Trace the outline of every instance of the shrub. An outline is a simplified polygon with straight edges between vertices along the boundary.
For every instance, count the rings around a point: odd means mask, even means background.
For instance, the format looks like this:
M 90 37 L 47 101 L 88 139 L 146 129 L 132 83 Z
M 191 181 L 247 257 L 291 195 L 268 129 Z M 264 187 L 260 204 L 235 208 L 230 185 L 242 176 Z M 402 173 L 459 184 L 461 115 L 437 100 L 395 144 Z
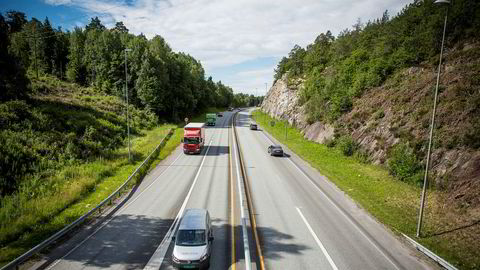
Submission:
M 374 115 L 374 119 L 377 120 L 382 118 L 386 115 L 385 114 L 383 109 L 379 109 Z
M 337 139 L 337 146 L 345 156 L 352 156 L 354 153 L 359 147 L 357 143 L 350 137 L 352 136 L 345 135 Z
M 408 144 L 404 143 L 397 143 L 390 151 L 387 165 L 390 173 L 397 178 L 402 181 L 409 182 L 417 173 L 420 168 L 420 165 L 414 152 L 412 148 Z

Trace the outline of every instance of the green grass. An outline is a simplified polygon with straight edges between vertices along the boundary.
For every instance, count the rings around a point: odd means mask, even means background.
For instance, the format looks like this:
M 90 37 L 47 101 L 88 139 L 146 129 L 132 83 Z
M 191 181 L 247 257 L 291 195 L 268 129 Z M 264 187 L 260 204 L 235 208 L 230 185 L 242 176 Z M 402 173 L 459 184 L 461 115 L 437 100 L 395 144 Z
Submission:
M 142 136 L 134 137 L 132 143 L 133 162 L 128 163 L 128 147 L 123 147 L 113 152 L 109 158 L 99 158 L 85 164 L 68 166 L 60 170 L 54 175 L 42 181 L 50 182 L 54 191 L 42 196 L 37 196 L 34 200 L 28 199 L 28 194 L 20 193 L 5 197 L 2 201 L 2 207 L 0 211 L 2 218 L 0 230 L 0 241 L 2 245 L 0 259 L 0 265 L 7 263 L 87 212 L 118 188 L 128 177 L 154 149 L 174 125 L 164 125 L 144 132 Z M 179 145 L 181 129 L 177 129 L 171 138 L 150 165 L 135 180 L 140 180 L 142 176 L 172 152 Z M 137 182 L 131 181 L 130 187 Z
M 285 139 L 285 122 L 278 121 L 257 110 L 253 112 L 253 117 L 265 130 L 317 169 L 339 188 L 381 222 L 385 224 L 397 234 L 403 233 L 417 240 L 445 259 L 464 269 L 477 269 L 480 264 L 480 253 L 477 244 L 462 242 L 461 237 L 427 237 L 419 239 L 415 237 L 417 221 L 419 199 L 421 190 L 417 187 L 397 180 L 388 174 L 387 170 L 380 166 L 365 164 L 352 157 L 346 157 L 337 148 L 329 148 L 325 145 L 306 140 L 300 132 L 291 126 L 287 124 L 287 139 Z M 437 218 L 436 211 L 443 206 L 437 204 L 442 193 L 437 191 L 428 191 L 428 206 L 425 213 L 425 222 L 424 233 L 429 234 L 438 230 L 438 224 L 428 221 Z M 271 126 L 269 121 L 275 121 L 275 126 Z
M 130 188 L 134 185 L 151 169 L 164 159 L 178 146 L 183 135 L 183 122 L 178 125 L 164 125 L 148 130 L 138 129 L 138 135 L 132 139 L 132 149 L 133 161 L 128 163 L 128 148 L 124 147 L 114 150 L 103 156 L 82 164 L 75 164 L 64 167 L 44 179 L 39 174 L 36 181 L 42 181 L 49 184 L 45 188 L 49 192 L 42 192 L 38 190 L 38 185 L 32 184 L 32 188 L 25 188 L 13 195 L 2 198 L 0 212 L 0 266 L 4 265 L 17 257 L 86 213 L 119 187 L 161 141 L 170 128 L 176 128 L 173 134 L 159 153 L 131 184 Z M 191 121 L 205 121 L 205 112 L 192 118 Z M 209 108 L 206 112 L 215 112 L 224 111 L 224 108 Z

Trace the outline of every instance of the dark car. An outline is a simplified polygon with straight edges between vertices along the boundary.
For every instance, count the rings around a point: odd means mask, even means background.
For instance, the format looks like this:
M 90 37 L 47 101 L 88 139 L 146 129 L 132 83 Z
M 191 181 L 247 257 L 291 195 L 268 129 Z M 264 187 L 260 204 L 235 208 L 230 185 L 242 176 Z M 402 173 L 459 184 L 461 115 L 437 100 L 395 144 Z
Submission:
M 257 130 L 257 124 L 251 123 L 250 126 L 250 130 Z
M 218 112 L 220 113 L 217 113 L 218 118 L 219 117 L 223 117 L 223 113 L 222 112 Z
M 268 148 L 268 153 L 272 156 L 283 156 L 284 154 L 282 147 L 278 145 L 270 145 Z
M 233 108 L 231 107 L 227 110 L 229 111 L 233 111 Z

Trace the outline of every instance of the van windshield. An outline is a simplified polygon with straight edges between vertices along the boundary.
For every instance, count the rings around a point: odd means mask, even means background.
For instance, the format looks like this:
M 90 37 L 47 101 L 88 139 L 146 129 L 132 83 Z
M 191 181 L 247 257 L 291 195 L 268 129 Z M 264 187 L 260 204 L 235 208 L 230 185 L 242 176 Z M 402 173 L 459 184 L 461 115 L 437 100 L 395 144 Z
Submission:
M 189 138 L 185 137 L 184 139 L 184 143 L 187 144 L 199 144 L 199 138 Z
M 179 230 L 176 239 L 176 245 L 181 246 L 197 246 L 206 245 L 206 237 L 205 230 Z

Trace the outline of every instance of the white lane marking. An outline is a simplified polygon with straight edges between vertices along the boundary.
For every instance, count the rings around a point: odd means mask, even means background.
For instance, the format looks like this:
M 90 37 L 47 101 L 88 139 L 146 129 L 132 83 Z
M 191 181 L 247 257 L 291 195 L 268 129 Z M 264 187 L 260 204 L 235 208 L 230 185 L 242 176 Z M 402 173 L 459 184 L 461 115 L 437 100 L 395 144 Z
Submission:
M 251 262 L 248 237 L 246 226 L 245 209 L 243 197 L 241 190 L 240 174 L 239 167 L 240 167 L 237 153 L 238 151 L 236 142 L 235 137 L 236 139 L 235 133 L 236 132 L 232 131 L 234 136 L 233 140 L 234 150 L 234 156 L 236 161 L 235 164 L 236 165 L 237 183 L 239 196 L 239 200 L 241 209 L 242 229 L 244 248 L 244 252 L 246 268 L 248 270 L 252 269 L 251 268 Z M 235 125 L 233 125 L 233 128 L 235 128 Z
M 110 218 L 103 223 L 102 225 L 89 235 L 72 249 L 70 251 L 60 258 L 56 260 L 45 269 L 49 270 L 56 266 L 58 263 L 80 247 L 81 246 L 94 235 L 100 230 L 104 227 L 113 219 L 121 213 L 130 205 L 140 198 L 142 194 L 148 190 L 169 168 L 181 157 L 184 155 L 180 154 L 163 172 L 159 175 L 135 198 L 131 201 L 125 205 Z
M 338 270 L 338 268 L 337 267 L 328 253 L 326 249 L 321 242 L 304 216 L 301 211 L 297 206 L 296 209 L 298 213 L 301 217 L 303 221 L 307 227 L 311 234 L 314 238 L 317 244 L 320 248 L 327 259 L 329 263 L 334 270 Z
M 176 217 L 163 239 L 146 265 L 145 264 L 144 270 L 149 269 L 147 270 L 159 269 L 162 264 L 169 246 L 170 246 L 172 234 L 176 231 L 179 224 L 179 220 L 182 216 L 189 199 L 192 193 L 194 187 L 198 179 L 198 177 L 203 167 L 204 162 L 210 149 L 211 144 L 213 140 L 214 136 L 212 135 L 207 149 L 200 165 L 199 169 L 196 174 L 194 180 Z
M 389 262 L 396 268 L 394 269 L 400 270 L 400 269 L 397 265 L 397 264 L 392 261 L 387 254 L 380 249 L 377 244 L 372 241 L 358 226 L 357 224 L 353 222 L 351 218 L 345 214 L 343 210 L 339 208 L 336 203 L 332 201 L 329 196 L 326 195 L 323 190 L 318 187 L 315 183 L 314 180 L 309 177 L 304 171 L 300 169 L 298 165 L 293 162 L 290 158 L 287 158 L 288 161 L 293 164 L 296 169 L 301 172 L 302 175 L 322 194 L 323 194 L 326 199 L 345 217 L 362 236 L 382 254 L 387 260 Z M 267 140 L 274 144 L 275 144 L 268 136 L 267 137 L 263 131 L 262 132 L 262 133 Z

